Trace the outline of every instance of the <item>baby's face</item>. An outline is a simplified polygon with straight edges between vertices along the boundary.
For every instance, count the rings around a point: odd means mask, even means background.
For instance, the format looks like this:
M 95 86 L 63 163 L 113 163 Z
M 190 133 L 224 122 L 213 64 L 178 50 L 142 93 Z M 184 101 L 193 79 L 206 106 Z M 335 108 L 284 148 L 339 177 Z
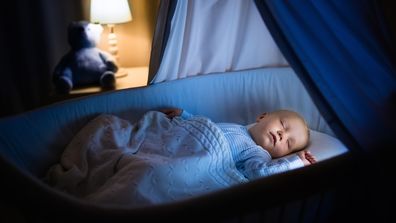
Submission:
M 299 150 L 303 148 L 307 145 L 308 141 L 308 134 L 306 125 L 303 119 L 296 113 L 289 111 L 276 111 L 278 112 L 266 113 L 262 114 L 257 118 L 257 122 L 249 131 L 254 141 L 259 145 L 268 151 L 273 158 L 278 158 Z

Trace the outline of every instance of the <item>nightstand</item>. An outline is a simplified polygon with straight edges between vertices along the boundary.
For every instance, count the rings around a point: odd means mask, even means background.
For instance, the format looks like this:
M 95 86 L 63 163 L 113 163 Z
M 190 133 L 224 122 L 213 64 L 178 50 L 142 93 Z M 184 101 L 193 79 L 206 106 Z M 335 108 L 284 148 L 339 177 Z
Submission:
M 61 95 L 54 95 L 50 96 L 50 97 L 46 103 L 47 104 L 78 97 L 90 95 L 102 92 L 109 91 L 119 90 L 129 88 L 139 87 L 147 85 L 148 77 L 148 67 L 123 67 L 128 73 L 128 75 L 116 78 L 116 87 L 113 89 L 103 89 L 99 86 L 93 86 L 77 88 L 73 89 L 69 94 Z
M 127 71 L 128 75 L 116 78 L 116 88 L 114 89 L 109 89 L 112 90 L 117 90 L 129 88 L 145 86 L 147 85 L 148 77 L 148 67 L 122 67 Z M 83 95 L 101 92 L 106 91 L 99 86 L 92 86 L 90 87 L 81 88 L 73 89 L 70 93 L 70 94 L 73 98 L 73 95 Z

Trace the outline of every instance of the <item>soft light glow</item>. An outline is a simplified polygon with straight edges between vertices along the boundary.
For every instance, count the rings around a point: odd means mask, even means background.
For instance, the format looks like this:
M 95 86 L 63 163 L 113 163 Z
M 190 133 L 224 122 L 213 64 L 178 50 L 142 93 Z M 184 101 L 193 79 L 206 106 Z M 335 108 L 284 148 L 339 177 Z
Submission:
M 109 28 L 108 41 L 109 47 L 109 51 L 112 55 L 116 63 L 119 67 L 116 77 L 124 77 L 128 74 L 126 70 L 121 68 L 119 63 L 118 48 L 118 43 L 117 38 L 115 32 L 115 24 L 128 22 L 132 20 L 132 17 L 129 5 L 128 0 L 91 0 L 90 15 L 90 19 L 92 23 L 107 24 Z
M 90 14 L 90 18 L 91 22 L 95 23 L 106 24 L 113 24 L 124 23 L 132 20 L 132 17 L 129 5 L 128 0 L 91 0 Z

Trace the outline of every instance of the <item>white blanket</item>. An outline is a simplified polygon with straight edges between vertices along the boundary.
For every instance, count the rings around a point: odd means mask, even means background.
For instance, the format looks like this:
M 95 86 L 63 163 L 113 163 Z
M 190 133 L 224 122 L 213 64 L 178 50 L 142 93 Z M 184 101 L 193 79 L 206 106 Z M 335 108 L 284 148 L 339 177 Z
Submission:
M 106 204 L 140 206 L 169 202 L 192 197 L 224 188 L 248 181 L 236 168 L 226 141 L 220 129 L 208 119 L 201 117 L 195 117 L 186 121 L 178 117 L 170 120 L 161 112 L 148 112 L 135 124 L 111 115 L 101 115 L 90 122 L 75 136 L 62 155 L 60 162 L 52 167 L 47 174 L 47 181 L 56 188 L 87 200 Z

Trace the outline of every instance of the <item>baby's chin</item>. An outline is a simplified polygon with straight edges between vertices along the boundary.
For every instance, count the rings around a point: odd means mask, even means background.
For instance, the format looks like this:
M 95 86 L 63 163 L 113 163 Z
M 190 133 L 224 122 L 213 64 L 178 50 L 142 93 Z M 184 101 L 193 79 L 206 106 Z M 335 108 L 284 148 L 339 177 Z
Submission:
M 271 145 L 267 146 L 269 147 L 262 146 L 271 156 L 273 158 L 278 158 L 283 156 L 286 154 L 280 154 L 280 151 L 279 151 Z
M 273 150 L 273 146 L 272 141 L 268 140 L 269 139 L 264 139 L 259 145 L 263 147 L 265 149 L 269 151 L 269 150 Z
M 278 158 L 277 154 L 276 154 L 271 150 L 267 150 L 271 157 L 274 158 Z

